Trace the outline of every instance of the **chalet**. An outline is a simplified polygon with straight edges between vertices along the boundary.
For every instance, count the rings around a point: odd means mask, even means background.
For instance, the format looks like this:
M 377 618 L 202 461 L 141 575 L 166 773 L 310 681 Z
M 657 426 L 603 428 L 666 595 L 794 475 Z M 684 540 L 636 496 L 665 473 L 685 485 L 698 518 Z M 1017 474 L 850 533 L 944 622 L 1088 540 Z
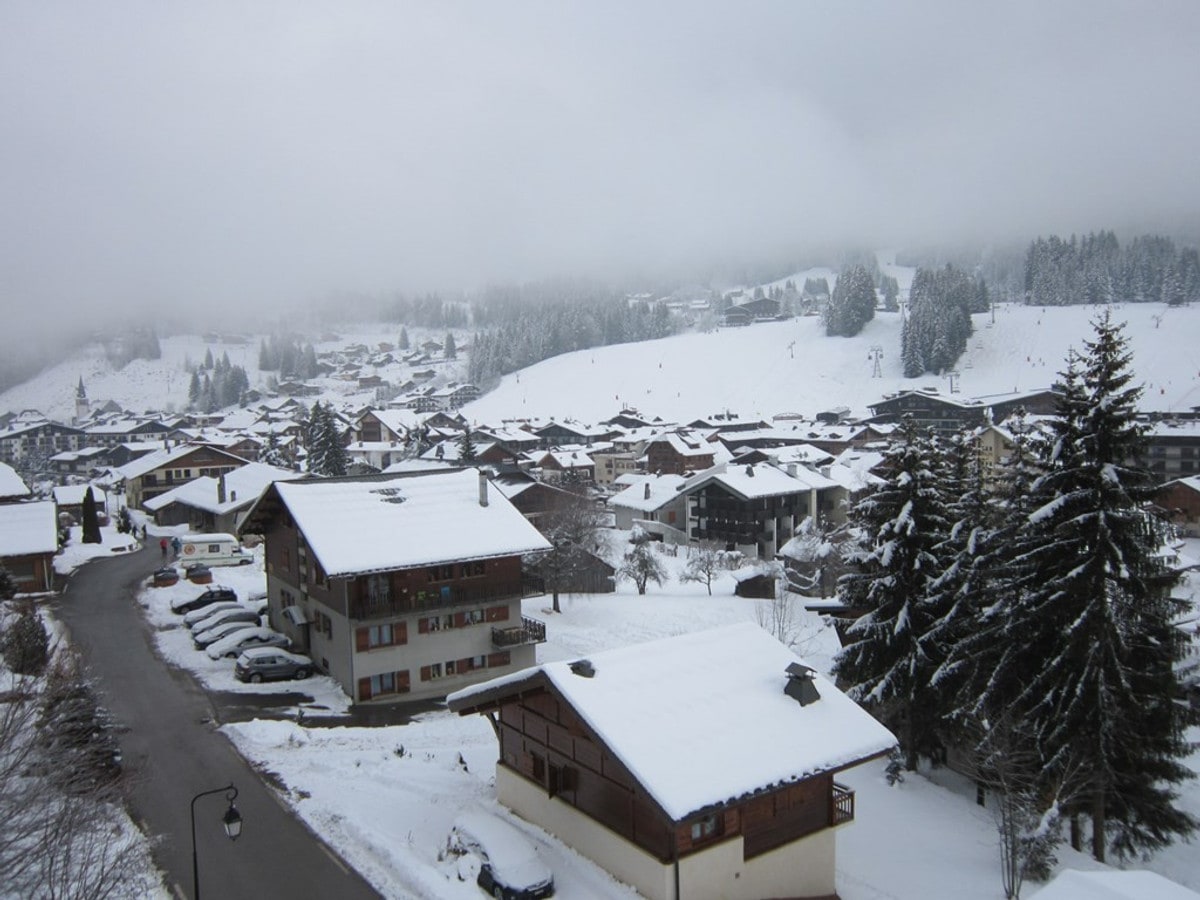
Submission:
M 420 420 L 411 410 L 371 409 L 362 413 L 353 423 L 352 436 L 354 441 L 375 442 L 392 442 L 403 444 L 408 438 L 409 434 L 419 428 Z
M 0 503 L 7 503 L 27 500 L 31 495 L 31 491 L 25 482 L 12 467 L 0 462 Z
M 59 550 L 58 537 L 59 533 L 56 504 L 52 501 L 0 504 L 0 561 L 13 577 L 20 593 L 48 592 L 54 589 L 53 557 Z
M 188 525 L 191 531 L 203 533 L 234 533 L 251 506 L 267 486 L 279 480 L 294 480 L 301 477 L 299 473 L 260 463 L 251 462 L 217 477 L 201 476 L 143 502 L 143 508 L 153 515 L 155 523 L 159 525 Z
M 1001 422 L 1018 411 L 1023 411 L 1027 414 L 1035 416 L 1055 415 L 1063 395 L 1062 391 L 1052 388 L 1019 392 L 981 396 L 975 399 L 989 407 L 991 421 Z
M 124 443 L 137 442 L 160 443 L 171 436 L 173 429 L 158 420 L 144 420 L 126 418 L 87 426 L 85 430 L 86 446 L 111 448 Z
M 539 591 L 546 592 L 547 580 L 553 585 L 557 581 L 556 592 L 568 594 L 579 593 L 595 594 L 615 592 L 616 568 L 603 559 L 583 547 L 572 544 L 553 551 L 527 563 L 526 570 L 527 577 L 533 580 Z M 553 559 L 557 554 L 562 554 L 561 559 Z
M 595 465 L 594 480 L 597 484 L 606 485 L 611 485 L 624 475 L 635 474 L 641 471 L 640 459 L 642 454 L 638 451 L 623 451 L 614 449 L 596 451 L 590 454 Z
M 251 508 L 239 531 L 264 536 L 270 620 L 356 701 L 434 698 L 487 677 L 532 665 L 536 644 L 545 640 L 545 624 L 522 616 L 522 555 L 550 548 L 549 542 L 475 469 L 457 469 L 445 472 L 353 478 L 307 479 L 272 484 Z
M 1176 478 L 1159 487 L 1154 502 L 1163 511 L 1167 518 L 1179 528 L 1184 537 L 1200 537 L 1200 475 Z
M 595 462 L 582 447 L 546 451 L 534 454 L 534 464 L 541 469 L 543 479 L 549 484 L 577 484 L 595 482 Z
M 64 475 L 72 474 L 85 475 L 106 464 L 109 458 L 109 449 L 102 447 L 88 447 L 75 451 L 65 451 L 50 457 L 51 466 L 56 473 Z
M 854 820 L 854 793 L 834 780 L 837 773 L 888 752 L 896 741 L 891 733 L 765 631 L 749 622 L 594 654 L 587 659 L 553 662 L 455 692 L 446 699 L 451 711 L 487 715 L 500 743 L 495 782 L 498 800 L 525 819 L 543 827 L 651 900 L 749 900 L 835 896 L 836 830 Z
M 761 298 L 727 308 L 723 313 L 725 325 L 743 325 L 755 322 L 771 321 L 783 318 L 781 303 L 777 300 L 766 298 Z
M 65 451 L 76 451 L 84 447 L 84 432 L 80 429 L 43 419 L 36 422 L 25 422 L 18 418 L 7 428 L 0 432 L 0 462 L 13 463 L 29 458 L 49 457 Z
M 986 424 L 988 406 L 977 400 L 963 400 L 940 394 L 934 389 L 920 389 L 901 392 L 869 405 L 874 422 L 897 423 L 906 416 L 911 417 L 918 426 L 944 433 L 952 433 Z
M 681 475 L 709 468 L 715 464 L 717 448 L 710 444 L 688 433 L 679 431 L 661 433 L 649 441 L 645 447 L 646 471 L 652 474 L 670 474 Z
M 539 448 L 546 449 L 568 445 L 586 445 L 610 440 L 619 431 L 613 428 L 584 426 L 577 423 L 550 422 L 534 431 L 539 441 Z
M 540 530 L 544 519 L 565 508 L 582 501 L 580 495 L 571 492 L 537 480 L 525 472 L 509 468 L 500 470 L 491 480 L 493 484 L 522 514 L 531 523 Z
M 118 477 L 125 481 L 126 503 L 131 508 L 141 508 L 147 500 L 164 493 L 179 485 L 203 476 L 217 477 L 247 464 L 247 460 L 226 451 L 206 445 L 183 444 L 175 447 L 159 450 L 128 463 L 116 470 Z
M 618 529 L 629 530 L 636 524 L 651 532 L 661 532 L 646 523 L 662 524 L 680 532 L 685 531 L 686 497 L 681 491 L 687 480 L 683 475 L 658 475 L 632 476 L 626 480 L 631 483 L 607 501 L 615 516 L 615 525 Z
M 755 599 L 774 599 L 777 595 L 779 578 L 781 573 L 778 569 L 767 566 L 753 565 L 730 572 L 735 582 L 734 594 L 739 597 Z
M 764 560 L 773 559 L 777 551 L 794 535 L 799 524 L 810 515 L 819 519 L 830 514 L 847 492 L 840 484 L 816 472 L 794 465 L 784 469 L 764 463 L 758 464 L 717 466 L 690 479 L 681 490 L 687 497 L 686 531 L 690 542 L 713 541 Z

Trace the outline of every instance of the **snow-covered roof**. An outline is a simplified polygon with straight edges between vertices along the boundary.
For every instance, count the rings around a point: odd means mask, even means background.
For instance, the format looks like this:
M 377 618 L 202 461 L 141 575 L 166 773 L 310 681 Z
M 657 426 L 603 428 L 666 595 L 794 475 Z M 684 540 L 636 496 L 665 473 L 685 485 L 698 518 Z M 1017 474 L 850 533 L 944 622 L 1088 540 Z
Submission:
M 635 476 L 636 481 L 631 477 L 632 484 L 609 499 L 607 505 L 626 508 L 641 512 L 652 512 L 681 496 L 680 489 L 688 480 L 683 476 L 670 474 L 659 475 Z
M 480 506 L 480 474 L 474 469 L 391 478 L 337 479 L 276 483 L 275 488 L 326 573 L 333 577 L 404 568 L 445 561 L 497 557 L 550 549 L 550 544 L 498 490 L 488 490 L 488 506 Z
M 302 476 L 298 473 L 260 463 L 249 463 L 225 474 L 226 500 L 219 503 L 219 479 L 208 476 L 199 477 L 143 502 L 143 507 L 153 513 L 173 503 L 178 503 L 215 514 L 222 514 L 247 506 L 255 500 L 268 485 L 276 481 L 297 479 Z
M 838 487 L 837 483 L 816 472 L 797 466 L 795 475 L 770 463 L 747 464 L 721 464 L 699 473 L 691 478 L 683 489 L 689 493 L 706 484 L 716 483 L 746 499 L 751 499 L 785 495 L 811 490 L 823 490 Z
M 58 547 L 58 529 L 55 503 L 50 501 L 0 505 L 0 557 L 7 557 L 57 552 Z
M 83 484 L 79 485 L 70 485 L 54 486 L 53 491 L 54 500 L 61 506 L 77 506 L 82 504 L 87 490 L 91 486 L 94 500 L 100 510 L 104 509 L 107 498 L 106 492 L 97 486 Z
M 183 444 L 167 449 L 160 449 L 127 463 L 116 470 L 122 478 L 131 479 L 140 477 L 158 468 L 172 463 L 204 447 L 204 444 Z M 225 453 L 231 461 L 244 462 L 240 458 L 214 447 L 214 451 Z
M 699 810 L 769 788 L 849 766 L 887 750 L 897 742 L 893 735 L 824 677 L 813 675 L 821 699 L 803 706 L 785 693 L 788 666 L 798 662 L 797 656 L 754 623 L 742 623 L 598 653 L 590 656 L 594 677 L 574 674 L 568 661 L 552 662 L 457 691 L 446 699 L 452 710 L 470 709 L 472 703 L 543 675 L 672 819 L 679 822 Z
M 1152 900 L 1200 900 L 1200 894 L 1154 872 L 1143 870 L 1105 870 L 1085 871 L 1067 869 L 1060 872 L 1049 884 L 1033 895 L 1032 900 Z
M 676 454 L 686 458 L 712 456 L 715 451 L 714 445 L 693 436 L 685 436 L 673 431 L 658 434 L 647 443 L 667 443 Z
M 0 497 L 28 497 L 31 492 L 28 486 L 12 467 L 0 462 Z

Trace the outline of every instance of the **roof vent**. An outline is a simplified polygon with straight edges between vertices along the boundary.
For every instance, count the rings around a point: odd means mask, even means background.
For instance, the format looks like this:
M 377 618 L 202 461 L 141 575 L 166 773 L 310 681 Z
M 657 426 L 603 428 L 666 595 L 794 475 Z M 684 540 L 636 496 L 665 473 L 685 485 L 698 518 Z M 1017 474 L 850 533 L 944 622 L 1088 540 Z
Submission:
M 753 465 L 747 463 L 745 470 L 745 474 L 749 477 L 754 477 L 754 472 Z
M 795 700 L 802 706 L 806 706 L 821 699 L 814 682 L 815 670 L 807 666 L 797 663 L 791 663 L 786 670 L 788 680 L 784 690 L 785 694 Z
M 595 674 L 595 668 L 589 659 L 582 659 L 568 664 L 572 673 L 584 678 L 592 678 Z

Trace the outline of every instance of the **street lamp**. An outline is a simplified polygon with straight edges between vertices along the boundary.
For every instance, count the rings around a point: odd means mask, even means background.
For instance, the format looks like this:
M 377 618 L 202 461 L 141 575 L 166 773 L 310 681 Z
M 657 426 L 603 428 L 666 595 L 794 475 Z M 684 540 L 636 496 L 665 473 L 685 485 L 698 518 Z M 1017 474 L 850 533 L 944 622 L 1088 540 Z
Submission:
M 242 817 L 233 802 L 239 794 L 236 788 L 231 784 L 225 787 L 201 792 L 194 796 L 191 801 L 191 825 L 193 868 L 193 900 L 200 900 L 200 896 L 196 842 L 195 807 L 196 803 L 201 797 L 224 793 L 229 804 L 222 818 L 222 825 L 227 836 L 234 841 L 240 836 L 242 827 Z

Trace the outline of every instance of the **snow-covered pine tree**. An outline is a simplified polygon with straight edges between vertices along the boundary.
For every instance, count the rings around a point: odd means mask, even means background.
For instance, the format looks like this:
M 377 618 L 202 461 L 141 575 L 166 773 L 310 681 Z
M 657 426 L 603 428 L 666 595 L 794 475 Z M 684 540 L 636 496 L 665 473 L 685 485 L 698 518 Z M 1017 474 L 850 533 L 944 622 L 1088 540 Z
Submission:
M 459 440 L 458 447 L 458 453 L 459 461 L 465 463 L 472 463 L 476 458 L 477 454 L 475 446 L 471 436 L 471 432 L 468 427 L 463 432 Z
M 1095 340 L 1086 342 L 1084 356 L 1070 355 L 1065 373 L 1065 394 L 1053 423 L 1055 438 L 1046 461 L 1047 471 L 1030 486 L 1030 510 L 1015 533 L 991 639 L 1003 648 L 978 705 L 983 714 L 1015 713 L 1038 741 L 1047 794 L 1070 769 L 1088 773 L 1083 799 L 1066 812 L 1092 818 L 1092 855 L 1103 861 L 1109 843 L 1120 856 L 1157 849 L 1195 830 L 1196 820 L 1175 806 L 1173 785 L 1193 776 L 1180 762 L 1190 749 L 1183 738 L 1188 712 L 1176 703 L 1179 687 L 1174 667 L 1182 650 L 1172 620 L 1181 604 L 1169 596 L 1177 577 L 1156 554 L 1164 535 L 1146 507 L 1155 487 L 1149 473 L 1136 464 L 1145 446 L 1134 408 L 1142 390 L 1133 386 L 1126 340 L 1107 312 L 1094 322 Z
M 886 456 L 890 473 L 886 483 L 866 495 L 851 508 L 850 523 L 865 536 L 865 543 L 849 549 L 846 561 L 855 568 L 839 579 L 839 597 L 846 607 L 863 612 L 847 626 L 848 643 L 835 660 L 834 673 L 854 697 L 898 735 L 908 769 L 915 769 L 919 757 L 940 753 L 940 711 L 930 679 L 942 661 L 930 655 L 922 640 L 946 610 L 932 606 L 932 585 L 945 567 L 941 554 L 949 532 L 950 522 L 936 442 L 907 416 Z

